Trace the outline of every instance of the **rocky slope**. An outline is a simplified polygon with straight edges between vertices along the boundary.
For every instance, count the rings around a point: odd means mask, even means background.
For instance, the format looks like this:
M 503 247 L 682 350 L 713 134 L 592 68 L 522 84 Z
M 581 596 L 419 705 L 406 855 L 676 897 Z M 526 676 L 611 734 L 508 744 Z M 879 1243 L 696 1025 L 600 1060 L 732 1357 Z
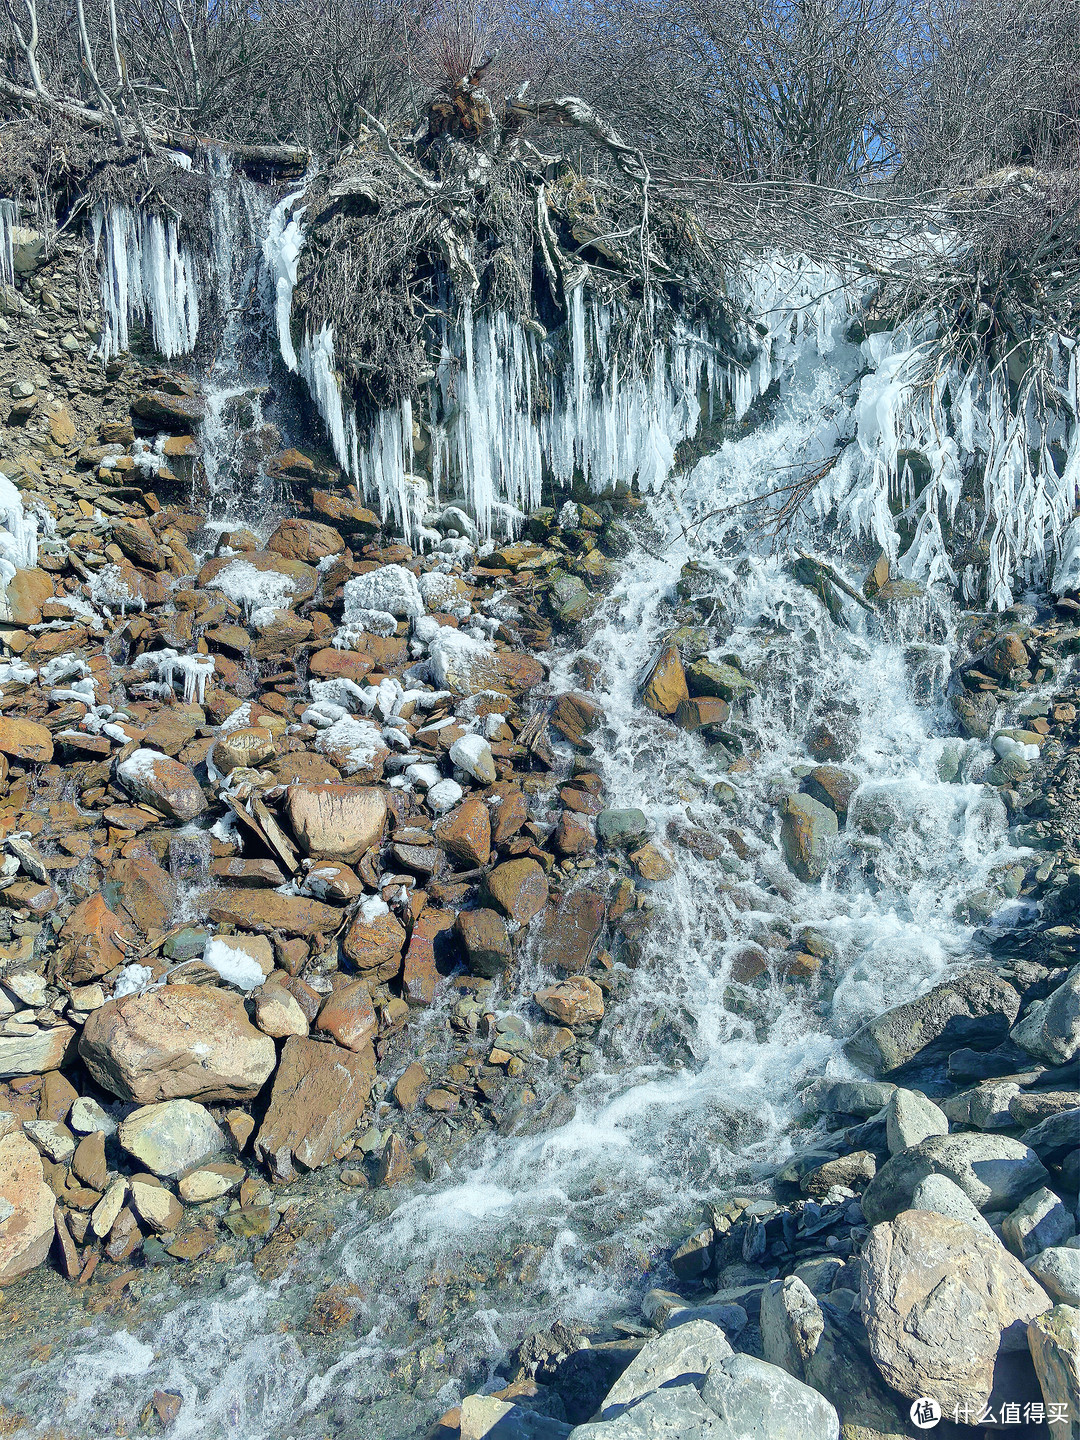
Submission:
M 201 494 L 204 399 L 192 379 L 120 356 L 103 368 L 91 349 L 100 330 L 75 239 L 47 251 L 23 235 L 0 320 L 3 470 L 39 524 L 38 564 L 21 566 L 8 585 L 0 705 L 0 1199 L 0 1284 L 50 1264 L 103 1308 L 115 1307 L 152 1262 L 208 1269 L 251 1257 L 260 1275 L 282 1274 L 312 1223 L 302 1205 L 314 1174 L 354 1190 L 430 1178 L 479 1130 L 527 1125 L 543 1087 L 569 1089 L 590 1067 L 596 1029 L 652 918 L 650 891 L 670 874 L 670 846 L 708 847 L 713 837 L 683 828 L 661 835 L 641 810 L 607 808 L 590 737 L 604 721 L 583 662 L 575 691 L 554 691 L 546 651 L 587 622 L 627 543 L 634 497 L 533 513 L 526 537 L 477 557 L 468 516 L 445 509 L 439 544 L 423 556 L 391 541 L 332 464 L 282 445 L 269 425 L 252 438 L 285 517 L 260 531 L 208 527 Z M 1080 606 L 1070 599 L 971 621 L 954 678 L 958 727 L 992 742 L 999 759 L 987 776 L 1037 852 L 969 902 L 976 922 L 1008 895 L 1038 908 L 1038 923 L 969 973 L 862 1027 L 847 1052 L 872 1080 L 822 1081 L 807 1098 L 807 1149 L 762 1192 L 731 1195 L 671 1257 L 674 1290 L 650 1290 L 633 1333 L 595 1343 L 567 1330 L 530 1336 L 501 1395 L 470 1398 L 441 1422 L 440 1436 L 567 1435 L 599 1439 L 781 1433 L 856 1437 L 910 1434 L 909 1403 L 1062 1406 L 1075 1388 L 1077 1149 L 1077 689 L 1070 672 Z M 695 606 L 694 567 L 684 572 L 680 621 L 642 681 L 641 705 L 724 748 L 736 776 L 757 753 L 740 709 L 753 684 L 735 664 L 707 659 L 711 605 Z M 776 797 L 783 856 L 800 881 L 817 881 L 844 825 L 873 841 L 890 816 L 847 812 L 855 787 L 839 714 L 813 731 L 801 789 Z M 732 975 L 736 1004 L 768 985 L 828 987 L 830 951 L 809 929 L 744 950 Z M 497 987 L 513 996 L 530 938 L 546 970 L 529 1027 L 491 1003 Z M 912 601 L 912 587 L 878 565 L 864 588 L 879 608 Z M 328 1292 L 311 1326 L 328 1334 L 350 1317 L 347 1297 Z M 449 994 L 450 1029 L 434 1044 L 421 1016 Z M 835 576 L 813 567 L 798 576 L 828 605 Z M 1019 710 L 1017 725 L 994 729 L 999 704 Z M 163 1425 L 176 1397 L 154 1398 Z

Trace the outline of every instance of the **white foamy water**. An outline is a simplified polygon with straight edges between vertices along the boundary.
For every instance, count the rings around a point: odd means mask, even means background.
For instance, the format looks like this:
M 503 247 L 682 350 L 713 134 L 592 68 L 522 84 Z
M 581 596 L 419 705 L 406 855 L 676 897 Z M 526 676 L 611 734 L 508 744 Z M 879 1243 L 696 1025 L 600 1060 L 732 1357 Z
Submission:
M 701 1200 L 759 1177 L 789 1153 L 800 1087 L 812 1074 L 849 1072 L 840 1044 L 864 1018 L 927 988 L 970 954 L 964 904 L 1011 858 L 1005 812 L 994 792 L 974 782 L 990 758 L 986 746 L 956 740 L 945 696 L 953 616 L 938 602 L 917 602 L 912 614 L 871 616 L 849 602 L 838 626 L 734 505 L 771 489 L 791 467 L 827 458 L 847 432 L 863 356 L 837 336 L 839 312 L 830 304 L 805 313 L 799 339 L 778 323 L 772 352 L 749 383 L 758 394 L 778 380 L 768 415 L 652 499 L 652 530 L 625 562 L 584 652 L 600 667 L 594 690 L 606 721 L 595 738 L 609 805 L 642 807 L 674 864 L 674 877 L 651 888 L 652 922 L 638 963 L 622 970 L 588 1070 L 566 1102 L 554 1077 L 535 1076 L 537 1102 L 514 1134 L 484 1134 L 435 1182 L 339 1200 L 333 1234 L 311 1242 L 286 1280 L 263 1285 L 245 1265 L 223 1276 L 216 1292 L 148 1285 L 136 1316 L 65 1333 L 54 1357 L 30 1367 L 8 1346 L 3 1402 L 45 1427 L 101 1436 L 133 1421 L 156 1388 L 184 1395 L 175 1437 L 315 1440 L 326 1435 L 385 1440 L 416 1436 L 461 1394 L 494 1380 L 494 1365 L 525 1334 L 559 1319 L 596 1326 L 629 1312 L 644 1286 L 664 1278 L 662 1254 L 696 1219 Z M 742 714 L 749 767 L 728 771 L 728 758 L 640 706 L 639 683 L 662 638 L 677 624 L 675 587 L 685 560 L 696 559 L 712 658 L 735 654 L 759 689 Z M 839 714 L 850 733 L 850 765 L 863 779 L 851 811 L 864 819 L 841 835 L 822 883 L 806 887 L 789 874 L 778 849 L 777 799 L 798 788 L 810 725 Z M 823 988 L 785 987 L 774 973 L 762 989 L 732 987 L 732 958 L 751 941 L 777 955 L 806 925 L 817 929 L 835 953 Z M 333 1282 L 351 1285 L 356 1322 L 326 1340 L 304 1332 L 301 1322 L 314 1295 Z M 530 1014 L 524 996 L 550 975 L 533 944 L 500 1007 Z M 849 559 L 842 532 L 802 534 L 842 568 Z M 435 1047 L 448 1026 L 446 998 L 421 1022 Z M 557 659 L 555 686 L 575 686 L 570 652 Z

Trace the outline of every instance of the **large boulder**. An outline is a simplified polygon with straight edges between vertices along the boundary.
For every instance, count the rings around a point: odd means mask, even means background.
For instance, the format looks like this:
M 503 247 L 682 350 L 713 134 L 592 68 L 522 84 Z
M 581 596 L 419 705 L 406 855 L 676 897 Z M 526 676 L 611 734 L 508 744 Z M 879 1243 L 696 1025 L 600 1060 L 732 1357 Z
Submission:
M 167 817 L 184 823 L 194 819 L 207 807 L 207 800 L 191 769 L 186 765 L 158 751 L 139 747 L 117 765 L 117 777 L 130 795 L 139 802 L 157 810 Z
M 1048 1296 L 1000 1242 L 959 1221 L 925 1211 L 906 1211 L 892 1221 L 873 1227 L 863 1251 L 861 1305 L 873 1359 L 890 1386 L 911 1399 L 929 1395 L 946 1410 L 962 1404 L 984 1406 L 993 1391 L 995 1367 L 1002 1345 L 1015 1350 L 1028 1321 L 1052 1307 Z
M 1011 1039 L 1030 1053 L 1054 1065 L 1067 1064 L 1080 1053 L 1080 964 L 1078 964 L 1046 999 L 1032 1005 L 1027 1014 L 1012 1028 Z
M 696 1377 L 699 1386 L 714 1368 L 733 1355 L 733 1351 L 722 1330 L 710 1321 L 694 1320 L 673 1328 L 655 1339 L 649 1340 L 607 1393 L 601 1407 L 601 1418 L 610 1420 L 621 1414 L 650 1393 L 685 1377 L 684 1383 L 690 1383 L 690 1377 Z
M 763 1358 L 829 1398 L 837 1411 L 845 1440 L 901 1440 L 909 1434 L 893 1394 L 889 1391 L 866 1353 L 864 1332 L 853 1316 L 841 1311 L 826 1299 L 819 1300 L 800 1277 L 793 1275 L 766 1285 L 759 1306 Z
M 827 863 L 830 845 L 839 832 L 836 813 L 809 795 L 794 794 L 786 797 L 781 808 L 781 843 L 788 866 L 800 880 L 810 884 L 820 879 Z
M 287 792 L 285 805 L 290 827 L 305 855 L 335 859 L 352 864 L 381 839 L 386 818 L 386 802 L 383 792 L 373 787 L 329 783 L 291 785 Z
M 225 1149 L 225 1135 L 204 1106 L 188 1099 L 176 1099 L 142 1107 L 132 1112 L 119 1126 L 118 1139 L 121 1147 L 146 1170 L 157 1176 L 174 1177 Z
M 964 1045 L 991 1048 L 1005 1039 L 1019 1009 L 1020 998 L 1015 989 L 988 968 L 976 968 L 938 986 L 917 999 L 889 1010 L 864 1024 L 844 1046 L 847 1056 L 877 1075 L 888 1074 L 916 1057 L 934 1059 Z
M 727 1426 L 726 1434 L 744 1440 L 838 1440 L 840 1430 L 839 1419 L 833 1405 L 814 1389 L 798 1380 L 779 1367 L 747 1354 L 734 1354 L 712 1368 L 701 1391 L 702 1400 Z
M 945 1175 L 980 1209 L 1011 1210 L 1029 1193 L 1044 1184 L 1048 1175 L 1035 1152 L 1015 1139 L 1000 1135 L 973 1132 L 933 1136 L 893 1156 L 875 1175 L 861 1201 L 868 1223 L 890 1220 L 909 1206 L 918 1183 L 932 1174 Z
M 1054 1299 L 1071 1306 L 1080 1306 L 1080 1250 L 1070 1246 L 1049 1246 L 1027 1262 L 1027 1268 Z
M 38 1150 L 24 1134 L 17 1130 L 0 1138 L 0 1285 L 8 1284 L 41 1264 L 47 1257 L 54 1233 L 55 1196 L 45 1181 L 42 1162 Z
M 107 973 L 123 963 L 124 953 L 117 942 L 119 938 L 130 944 L 134 937 L 124 921 L 110 910 L 101 894 L 97 893 L 81 901 L 69 915 L 60 932 L 59 939 L 68 949 L 63 972 L 75 983 L 83 984 Z
M 322 1164 L 357 1123 L 367 1102 L 375 1076 L 374 1054 L 370 1045 L 356 1052 L 334 1044 L 293 1036 L 286 1040 L 271 1092 L 269 1105 L 254 1142 L 255 1155 L 280 1179 L 291 1178 L 295 1164 L 310 1170 Z
M 171 985 L 110 1001 L 87 1016 L 78 1050 L 93 1079 L 110 1093 L 142 1105 L 182 1097 L 204 1100 L 246 1100 L 255 1097 L 275 1067 L 276 1053 L 273 1040 L 250 1024 L 241 995 L 211 986 Z

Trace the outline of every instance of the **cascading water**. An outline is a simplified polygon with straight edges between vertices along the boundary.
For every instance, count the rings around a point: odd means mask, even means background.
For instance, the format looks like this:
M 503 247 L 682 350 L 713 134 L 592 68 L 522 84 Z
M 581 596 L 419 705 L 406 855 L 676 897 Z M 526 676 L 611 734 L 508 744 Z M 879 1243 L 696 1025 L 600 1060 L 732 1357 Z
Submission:
M 494 1380 L 493 1365 L 523 1334 L 560 1318 L 603 1331 L 659 1273 L 654 1259 L 695 1216 L 700 1201 L 755 1178 L 788 1153 L 802 1082 L 818 1073 L 847 1073 L 840 1042 L 866 1017 L 923 989 L 961 962 L 973 944 L 964 901 L 1013 858 L 1004 806 L 976 779 L 991 757 L 985 745 L 953 739 L 945 695 L 954 620 L 947 604 L 919 601 L 906 613 L 869 616 L 851 604 L 840 627 L 774 555 L 743 507 L 796 467 L 815 466 L 867 417 L 852 417 L 853 396 L 866 401 L 866 353 L 843 339 L 844 312 L 835 300 L 778 299 L 761 308 L 773 338 L 751 376 L 740 380 L 740 409 L 772 386 L 763 416 L 649 500 L 650 535 L 626 560 L 582 655 L 560 653 L 552 679 L 556 689 L 574 688 L 576 659 L 593 661 L 604 728 L 593 735 L 610 805 L 642 807 L 672 858 L 673 876 L 655 886 L 638 964 L 618 972 L 607 1016 L 568 1100 L 555 1076 L 536 1078 L 537 1103 L 517 1133 L 482 1136 L 430 1183 L 340 1201 L 333 1235 L 311 1240 L 291 1275 L 266 1282 L 242 1265 L 213 1293 L 164 1284 L 145 1298 L 139 1325 L 97 1319 L 33 1366 L 8 1363 L 4 1401 L 75 1434 L 103 1434 L 133 1420 L 155 1387 L 184 1396 L 173 1436 L 312 1440 L 327 1435 L 377 1440 L 417 1436 L 462 1393 Z M 640 706 L 640 677 L 675 620 L 675 588 L 689 559 L 709 629 L 706 654 L 735 654 L 756 686 L 741 715 L 745 760 L 706 746 Z M 776 799 L 797 788 L 811 720 L 842 712 L 861 785 L 822 884 L 803 885 L 785 868 L 776 845 Z M 325 1342 L 298 1327 L 314 1296 L 333 1281 L 345 1285 L 356 1323 Z M 777 956 L 806 926 L 824 937 L 828 961 L 809 988 L 784 982 Z M 427 1013 L 417 1052 L 445 1045 L 452 996 Z M 550 978 L 534 945 L 513 985 L 519 995 Z M 751 945 L 765 956 L 764 982 L 742 984 L 735 961 Z M 905 400 L 902 382 L 875 409 Z M 801 538 L 826 545 L 829 531 L 820 527 Z M 528 1007 L 496 996 L 495 1009 Z

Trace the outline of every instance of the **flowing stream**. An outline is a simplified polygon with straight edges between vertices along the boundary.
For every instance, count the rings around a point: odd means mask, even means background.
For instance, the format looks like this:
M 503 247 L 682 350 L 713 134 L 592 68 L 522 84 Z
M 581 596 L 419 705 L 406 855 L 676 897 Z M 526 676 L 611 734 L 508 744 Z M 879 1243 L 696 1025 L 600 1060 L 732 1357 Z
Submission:
M 775 343 L 752 423 L 737 423 L 718 449 L 656 492 L 583 650 L 557 654 L 552 686 L 574 689 L 587 659 L 606 722 L 594 739 L 610 806 L 640 806 L 674 862 L 674 876 L 651 887 L 651 921 L 637 966 L 620 970 L 606 1018 L 573 1092 L 541 1073 L 528 1133 L 482 1133 L 439 1179 L 389 1191 L 354 1193 L 328 1182 L 336 1224 L 300 1247 L 296 1269 L 266 1284 L 242 1264 L 205 1289 L 176 1266 L 142 1283 L 138 1310 L 125 1320 L 53 1318 L 47 1355 L 8 1341 L 2 1399 L 38 1424 L 37 1432 L 94 1437 L 129 1431 L 155 1388 L 180 1393 L 184 1403 L 170 1435 L 201 1440 L 411 1440 L 466 1391 L 499 1384 L 494 1367 L 525 1334 L 561 1319 L 605 1335 L 618 1317 L 635 1318 L 642 1290 L 667 1278 L 662 1255 L 696 1220 L 702 1201 L 758 1181 L 790 1152 L 801 1090 L 811 1075 L 849 1073 L 840 1044 L 868 1016 L 928 988 L 972 953 L 968 902 L 1016 859 L 1000 799 L 978 781 L 989 747 L 958 739 L 945 696 L 957 617 L 940 601 L 921 600 L 874 615 L 846 602 L 840 625 L 793 575 L 739 503 L 770 489 L 791 466 L 830 452 L 844 431 L 843 406 L 866 359 L 842 338 L 842 313 L 827 299 L 811 310 L 769 311 Z M 663 637 L 683 622 L 675 585 L 693 559 L 702 647 L 713 659 L 735 654 L 758 688 L 737 711 L 744 758 L 736 763 L 640 705 L 640 679 Z M 823 718 L 843 727 L 860 786 L 823 882 L 806 887 L 788 872 L 779 850 L 776 803 L 808 769 L 807 729 Z M 252 382 L 229 357 L 240 353 L 228 319 L 211 380 L 208 475 L 217 500 L 238 463 L 229 407 Z M 327 1338 L 305 1333 L 301 1323 L 314 1297 L 332 1283 L 347 1285 L 356 1320 Z M 810 984 L 784 982 L 777 959 L 806 926 L 823 938 L 828 957 Z M 221 311 L 233 318 L 253 280 L 236 273 L 224 214 L 214 232 L 228 252 L 218 269 Z M 499 1006 L 536 1023 L 526 996 L 548 976 L 535 945 Z M 443 1044 L 452 995 L 426 1014 L 418 1048 Z M 768 967 L 758 985 L 737 984 L 732 971 L 750 946 L 760 946 Z M 850 557 L 821 530 L 802 535 L 843 570 Z

